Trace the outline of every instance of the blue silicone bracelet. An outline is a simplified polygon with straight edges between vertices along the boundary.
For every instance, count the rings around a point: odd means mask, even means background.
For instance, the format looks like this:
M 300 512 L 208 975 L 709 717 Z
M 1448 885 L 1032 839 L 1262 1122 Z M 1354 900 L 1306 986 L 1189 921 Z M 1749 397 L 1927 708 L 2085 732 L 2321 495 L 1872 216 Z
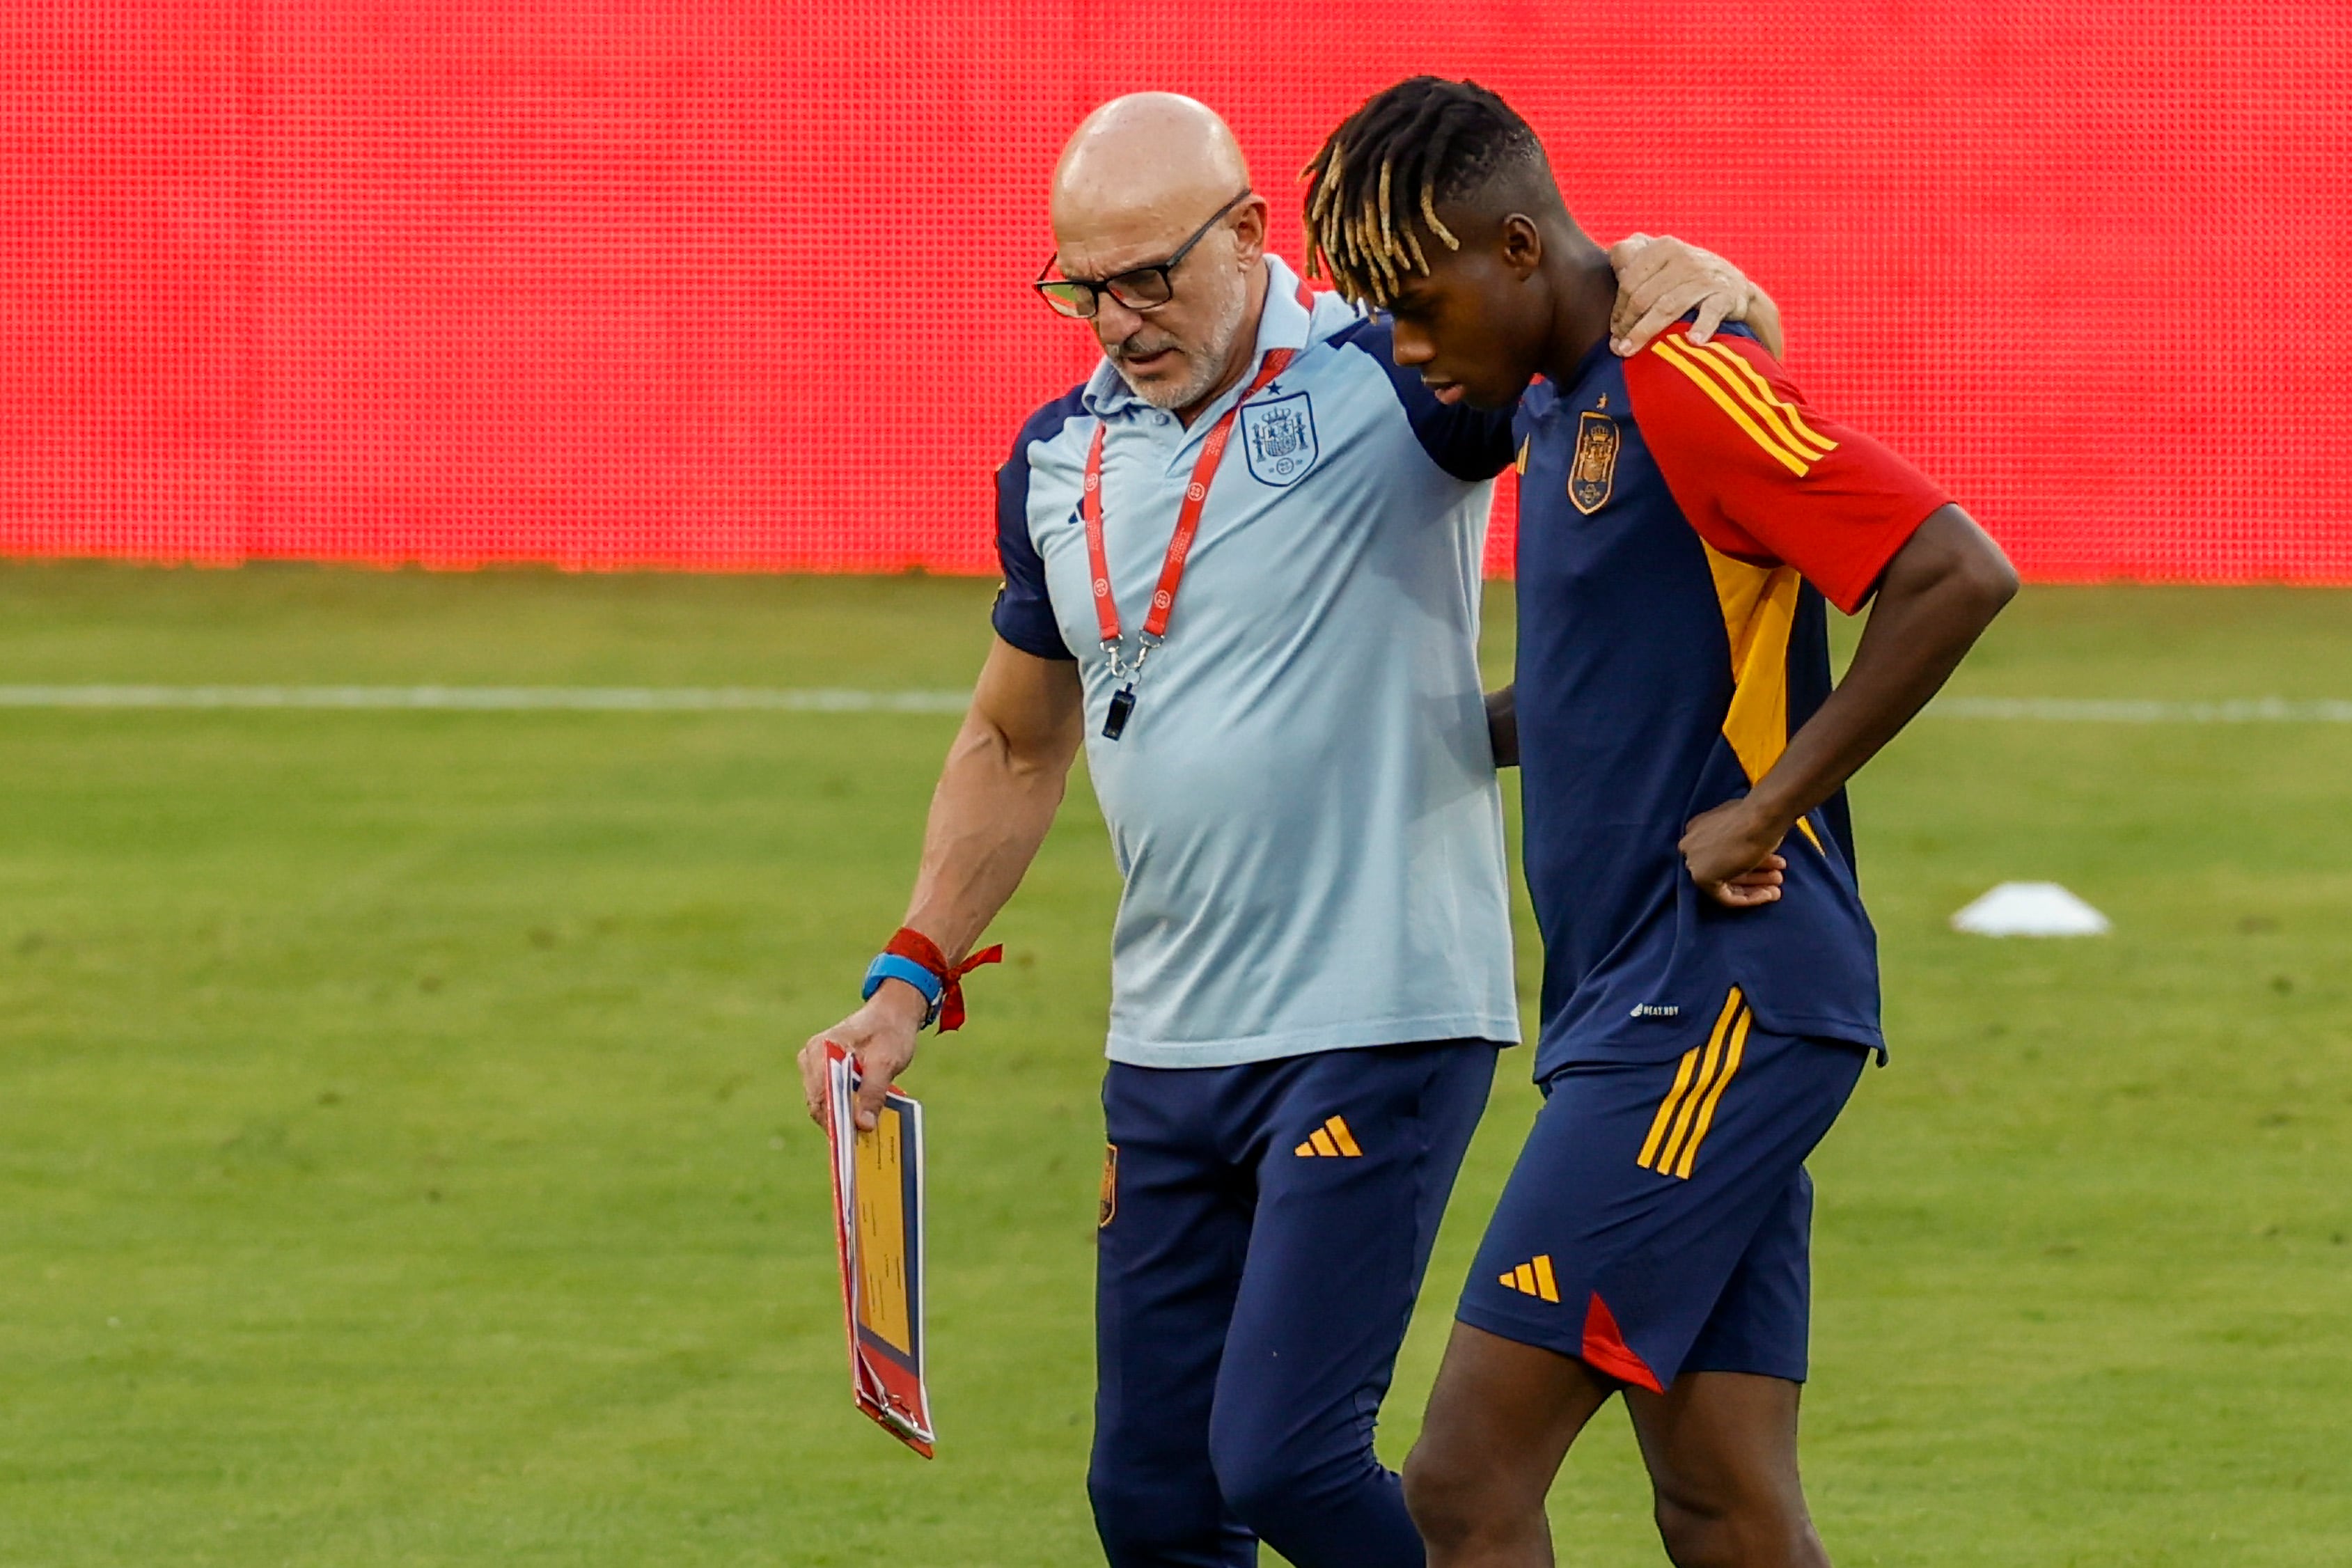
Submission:
M 861 999 L 870 999 L 886 979 L 898 979 L 913 986 L 926 998 L 927 1020 L 937 1013 L 944 992 L 944 984 L 931 971 L 912 960 L 898 954 L 886 952 L 877 956 L 867 969 L 864 983 Z

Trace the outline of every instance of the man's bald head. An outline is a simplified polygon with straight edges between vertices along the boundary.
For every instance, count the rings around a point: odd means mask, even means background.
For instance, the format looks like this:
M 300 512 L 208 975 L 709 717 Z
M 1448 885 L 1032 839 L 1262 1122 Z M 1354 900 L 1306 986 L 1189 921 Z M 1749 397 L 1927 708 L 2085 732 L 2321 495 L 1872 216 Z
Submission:
M 1129 226 L 1159 217 L 1176 223 L 1179 237 L 1251 184 L 1247 163 L 1229 127 L 1213 110 L 1194 100 L 1174 93 L 1147 92 L 1115 99 L 1089 114 L 1067 142 L 1055 169 L 1051 197 L 1052 218 L 1058 237 L 1067 223 L 1088 231 L 1124 219 Z
M 1181 411 L 1196 408 L 1233 381 L 1254 346 L 1265 288 L 1265 201 L 1251 194 L 1247 163 L 1229 127 L 1207 106 L 1178 94 L 1153 92 L 1123 96 L 1095 110 L 1073 133 L 1055 168 L 1050 200 L 1057 264 L 1066 278 L 1098 281 L 1168 262 L 1197 232 L 1200 240 L 1170 276 L 1171 294 L 1165 303 L 1137 311 L 1104 295 L 1092 324 L 1104 350 L 1139 395 L 1160 406 Z

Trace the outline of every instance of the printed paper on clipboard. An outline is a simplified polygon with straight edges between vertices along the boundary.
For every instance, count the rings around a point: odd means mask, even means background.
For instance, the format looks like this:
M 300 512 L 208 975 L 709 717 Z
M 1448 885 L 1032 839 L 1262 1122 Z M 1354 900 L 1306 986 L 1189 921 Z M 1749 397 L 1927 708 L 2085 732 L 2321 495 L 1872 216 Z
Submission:
M 837 1237 L 854 1399 L 857 1406 L 915 1451 L 930 1458 L 934 1441 L 924 1377 L 923 1258 L 924 1200 L 923 1142 L 920 1104 L 893 1089 L 885 1100 L 874 1131 L 856 1131 L 852 1100 L 858 1079 L 855 1060 L 828 1041 L 828 1135 L 832 1156 Z

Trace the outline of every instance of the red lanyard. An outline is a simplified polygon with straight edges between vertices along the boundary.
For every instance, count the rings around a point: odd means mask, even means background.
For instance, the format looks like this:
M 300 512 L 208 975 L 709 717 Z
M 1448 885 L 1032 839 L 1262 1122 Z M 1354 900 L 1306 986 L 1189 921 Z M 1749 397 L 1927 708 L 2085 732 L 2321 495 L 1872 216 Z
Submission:
M 1260 371 L 1208 433 L 1191 475 L 1142 632 L 1153 643 L 1164 637 L 1210 489 L 1217 474 L 1242 404 L 1273 382 L 1296 356 L 1296 349 L 1276 349 L 1265 354 Z M 1098 420 L 1087 457 L 1082 498 L 1082 510 L 1088 548 L 1092 588 L 1103 645 L 1115 649 L 1124 636 L 1112 588 L 1105 543 L 1101 489 L 1106 426 Z M 1298 302 L 1311 313 L 1314 299 L 1302 281 L 1297 293 Z M 1114 677 L 1127 674 L 1114 656 Z

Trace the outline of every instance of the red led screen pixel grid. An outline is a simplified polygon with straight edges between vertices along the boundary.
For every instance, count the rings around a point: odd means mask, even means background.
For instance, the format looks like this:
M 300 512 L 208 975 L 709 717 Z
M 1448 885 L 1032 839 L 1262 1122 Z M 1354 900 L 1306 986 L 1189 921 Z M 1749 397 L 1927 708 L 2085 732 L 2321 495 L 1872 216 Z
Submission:
M 988 478 L 1026 412 L 1085 373 L 1090 343 L 1025 289 L 1050 248 L 1042 191 L 1062 139 L 1095 101 L 1143 86 L 1191 91 L 1229 116 L 1276 205 L 1277 247 L 1297 257 L 1297 170 L 1328 127 L 1370 90 L 1417 70 L 1475 77 L 1514 100 L 1546 135 L 1571 206 L 1596 235 L 1670 230 L 1732 255 L 1782 301 L 1799 384 L 1938 476 L 2042 579 L 2352 581 L 2352 414 L 2337 391 L 2352 258 L 2340 216 L 2352 203 L 2352 12 L 2340 4 L 1683 4 L 1360 3 L 1316 10 L 1220 1 L 812 5 L 761 0 L 92 0 L 0 9 L 0 288 L 8 325 L 0 399 L 0 552 L 223 562 L 274 556 L 461 566 L 520 560 L 591 568 L 992 571 Z M 1508 567 L 1507 494 L 1489 563 Z

